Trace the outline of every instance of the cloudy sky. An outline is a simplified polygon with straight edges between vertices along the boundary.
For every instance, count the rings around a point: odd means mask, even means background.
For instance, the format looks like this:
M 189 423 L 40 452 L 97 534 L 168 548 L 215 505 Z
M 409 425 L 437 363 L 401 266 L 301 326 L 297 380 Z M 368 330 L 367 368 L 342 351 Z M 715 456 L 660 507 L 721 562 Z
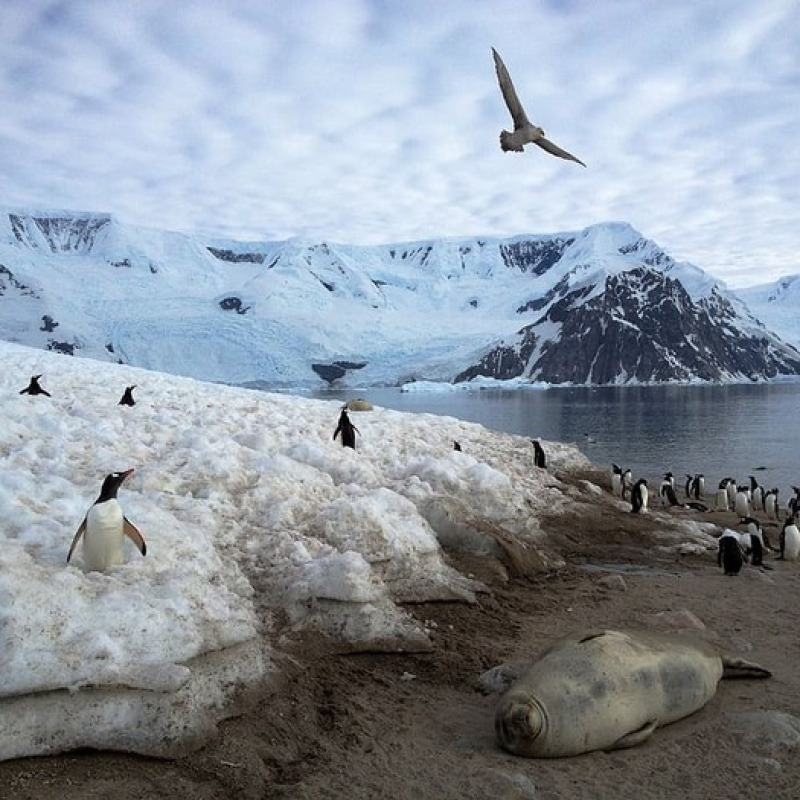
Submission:
M 800 4 L 797 0 L 303 0 L 4 0 L 0 28 L 0 204 L 7 207 L 111 212 L 125 223 L 241 239 L 272 240 L 294 236 L 362 244 L 451 236 L 505 235 L 566 231 L 609 220 L 625 220 L 680 259 L 691 261 L 737 287 L 800 272 Z M 587 169 L 529 146 L 524 154 L 500 152 L 497 133 L 511 123 L 497 86 L 490 47 L 502 53 L 529 117 L 554 141 L 587 162 Z

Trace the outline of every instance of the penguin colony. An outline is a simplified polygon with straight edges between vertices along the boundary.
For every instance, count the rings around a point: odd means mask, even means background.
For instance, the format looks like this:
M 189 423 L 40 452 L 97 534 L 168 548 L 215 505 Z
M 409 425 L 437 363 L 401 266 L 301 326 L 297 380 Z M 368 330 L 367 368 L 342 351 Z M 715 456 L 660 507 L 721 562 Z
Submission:
M 748 483 L 740 484 L 730 476 L 720 480 L 710 505 L 705 502 L 705 476 L 701 473 L 687 474 L 683 489 L 685 501 L 679 500 L 673 472 L 665 472 L 657 492 L 663 509 L 690 509 L 701 512 L 719 511 L 735 513 L 739 517 L 738 527 L 746 527 L 746 532 L 725 528 L 719 536 L 717 562 L 727 576 L 738 575 L 745 563 L 765 569 L 773 569 L 764 561 L 765 553 L 773 553 L 776 560 L 797 560 L 800 556 L 800 487 L 792 486 L 793 495 L 787 505 L 785 515 L 781 513 L 778 488 L 767 489 L 760 485 L 754 476 L 748 476 Z M 647 479 L 633 480 L 632 471 L 613 463 L 611 467 L 611 489 L 614 496 L 631 504 L 630 512 L 640 514 L 648 511 Z M 771 542 L 764 526 L 781 529 L 776 543 Z M 767 518 L 763 523 L 756 517 L 756 512 Z
M 134 468 L 107 474 L 102 483 L 99 495 L 87 512 L 75 533 L 68 551 L 66 561 L 70 562 L 77 547 L 81 542 L 84 566 L 89 571 L 107 572 L 125 561 L 124 547 L 126 537 L 132 541 L 143 557 L 148 553 L 145 539 L 135 525 L 125 516 L 118 498 L 118 493 L 124 481 L 134 473 Z M 344 447 L 355 449 L 356 434 L 361 433 L 349 418 L 348 409 L 360 411 L 372 410 L 372 405 L 359 398 L 343 405 L 333 437 L 334 441 L 339 437 Z M 43 374 L 32 375 L 27 386 L 20 391 L 20 395 L 53 397 L 40 383 Z M 131 407 L 137 405 L 133 395 L 134 384 L 125 387 L 117 405 Z M 545 468 L 545 456 L 540 444 L 536 442 L 536 466 Z M 461 445 L 455 440 L 453 450 L 460 451 Z

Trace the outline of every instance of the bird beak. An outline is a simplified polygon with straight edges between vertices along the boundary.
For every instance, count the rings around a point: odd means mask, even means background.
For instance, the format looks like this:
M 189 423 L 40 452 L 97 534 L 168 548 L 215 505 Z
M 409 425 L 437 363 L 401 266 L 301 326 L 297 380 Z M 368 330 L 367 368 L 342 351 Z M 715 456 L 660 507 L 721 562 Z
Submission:
M 123 481 L 125 479 L 134 473 L 134 468 L 131 468 L 131 469 L 124 471 L 120 472 L 123 477 Z

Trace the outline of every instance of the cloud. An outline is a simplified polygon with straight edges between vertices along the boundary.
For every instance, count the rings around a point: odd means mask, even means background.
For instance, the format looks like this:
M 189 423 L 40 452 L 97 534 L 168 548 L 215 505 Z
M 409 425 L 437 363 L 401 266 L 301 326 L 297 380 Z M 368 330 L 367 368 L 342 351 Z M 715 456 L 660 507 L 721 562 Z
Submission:
M 366 243 L 433 237 L 552 232 L 622 218 L 670 250 L 738 286 L 797 271 L 800 153 L 795 143 L 800 114 L 800 70 L 795 53 L 800 26 L 795 0 L 748 2 L 621 0 L 600 4 L 578 0 L 538 3 L 459 1 L 309 0 L 291 5 L 240 0 L 61 2 L 9 0 L 0 29 L 0 154 L 6 167 L 0 180 L 4 205 L 106 210 L 133 224 L 244 238 L 281 238 L 293 235 Z M 588 170 L 553 158 L 534 147 L 524 154 L 501 153 L 497 136 L 511 122 L 497 87 L 489 47 L 502 52 L 530 118 L 557 142 L 587 162 Z

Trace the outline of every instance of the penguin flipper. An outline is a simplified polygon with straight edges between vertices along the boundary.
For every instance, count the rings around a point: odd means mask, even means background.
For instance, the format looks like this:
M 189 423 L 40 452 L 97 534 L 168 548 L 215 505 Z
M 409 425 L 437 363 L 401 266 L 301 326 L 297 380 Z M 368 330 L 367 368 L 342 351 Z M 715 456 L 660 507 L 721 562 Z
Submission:
M 78 529 L 73 539 L 66 560 L 68 564 L 74 551 L 76 547 L 81 536 L 85 533 L 87 525 L 87 521 L 86 517 L 85 517 Z
M 124 533 L 134 543 L 144 557 L 146 554 L 146 544 L 139 530 L 125 517 L 123 521 L 123 527 Z

